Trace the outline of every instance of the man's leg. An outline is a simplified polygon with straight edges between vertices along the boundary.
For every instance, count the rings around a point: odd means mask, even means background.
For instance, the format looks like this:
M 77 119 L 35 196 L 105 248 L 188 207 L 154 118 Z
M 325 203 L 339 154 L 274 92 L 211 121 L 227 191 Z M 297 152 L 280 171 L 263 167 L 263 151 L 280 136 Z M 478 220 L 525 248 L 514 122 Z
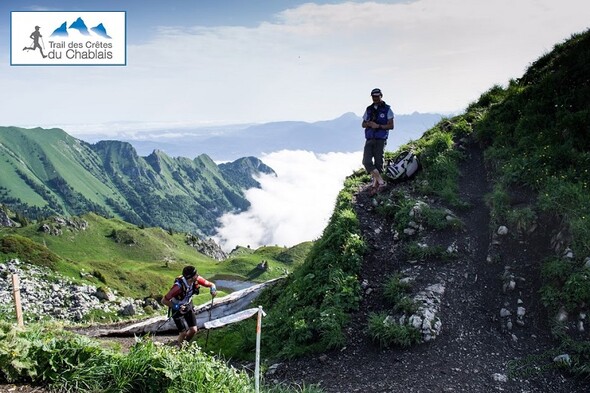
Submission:
M 175 324 L 179 331 L 179 335 L 177 339 L 177 343 L 179 347 L 180 347 L 186 338 L 186 337 L 188 333 L 189 327 L 186 320 L 182 314 L 178 311 L 177 310 L 173 316 L 173 320 Z
M 192 326 L 194 327 L 190 327 L 186 334 L 185 340 L 187 341 L 191 341 L 191 340 L 195 334 L 196 334 L 198 330 L 197 326 Z
M 367 140 L 364 146 L 362 163 L 366 171 L 370 174 L 375 168 L 373 161 L 373 146 L 374 140 Z
M 383 169 L 384 159 L 384 151 L 386 143 L 386 140 L 376 140 L 375 143 L 374 153 L 375 161 L 375 169 L 373 172 L 378 185 L 380 186 L 385 184 L 385 183 L 381 175 Z
M 198 329 L 196 325 L 196 316 L 192 308 L 192 306 L 186 313 L 184 316 L 184 320 L 185 320 L 188 327 L 188 328 L 185 335 L 184 340 L 189 341 L 190 341 L 195 334 L 196 334 Z
M 372 176 L 374 180 L 374 184 L 377 186 L 382 185 L 385 183 L 380 173 L 377 169 L 374 169 L 371 173 Z
M 377 182 L 377 178 L 375 175 L 376 168 L 373 161 L 374 153 L 375 140 L 367 140 L 364 147 L 363 154 L 363 159 L 362 163 L 367 173 L 371 175 L 372 179 L 372 188 L 376 188 L 378 184 Z
M 35 48 L 39 48 L 41 54 L 43 58 L 44 58 L 48 57 L 43 53 L 43 48 L 42 50 L 41 44 L 40 46 L 37 42 L 35 45 Z
M 386 140 L 376 140 L 375 143 L 374 151 L 375 163 L 375 167 L 378 171 L 380 173 L 382 172 L 384 163 L 384 151 L 386 143 Z
M 177 340 L 177 345 L 180 347 L 185 340 L 187 335 L 187 331 L 183 331 L 181 332 L 180 332 L 178 337 Z

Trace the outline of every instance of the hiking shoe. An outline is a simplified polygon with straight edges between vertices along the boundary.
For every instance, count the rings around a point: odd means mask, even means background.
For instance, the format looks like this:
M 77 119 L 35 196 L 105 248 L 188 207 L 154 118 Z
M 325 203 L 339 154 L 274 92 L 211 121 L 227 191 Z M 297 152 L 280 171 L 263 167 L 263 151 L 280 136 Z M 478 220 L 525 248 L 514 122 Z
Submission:
M 178 347 L 176 348 L 180 347 L 180 346 L 177 339 L 173 339 L 164 343 L 165 346 Z
M 376 193 L 379 193 L 384 191 L 387 187 L 387 183 L 384 182 L 384 183 L 379 184 L 377 188 L 376 189 Z
M 368 192 L 369 196 L 374 196 L 378 191 L 378 186 L 374 184 L 371 184 L 368 188 Z

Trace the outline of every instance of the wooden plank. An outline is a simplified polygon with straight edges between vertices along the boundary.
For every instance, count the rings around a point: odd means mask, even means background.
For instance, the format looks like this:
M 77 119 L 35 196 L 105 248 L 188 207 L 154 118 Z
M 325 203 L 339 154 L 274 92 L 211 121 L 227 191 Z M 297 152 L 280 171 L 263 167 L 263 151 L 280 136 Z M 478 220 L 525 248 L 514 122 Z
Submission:
M 263 283 L 252 286 L 242 290 L 233 292 L 221 298 L 215 298 L 213 302 L 208 302 L 199 306 L 195 307 L 198 328 L 203 328 L 205 323 L 210 320 L 221 318 L 225 316 L 230 315 L 248 308 L 264 288 L 284 278 L 278 278 Z M 176 331 L 177 329 L 172 319 L 165 316 L 159 316 L 114 329 L 103 329 L 93 332 L 92 336 L 132 335 L 153 332 L 151 333 L 170 331 Z M 209 316 L 209 309 L 211 309 L 211 316 Z

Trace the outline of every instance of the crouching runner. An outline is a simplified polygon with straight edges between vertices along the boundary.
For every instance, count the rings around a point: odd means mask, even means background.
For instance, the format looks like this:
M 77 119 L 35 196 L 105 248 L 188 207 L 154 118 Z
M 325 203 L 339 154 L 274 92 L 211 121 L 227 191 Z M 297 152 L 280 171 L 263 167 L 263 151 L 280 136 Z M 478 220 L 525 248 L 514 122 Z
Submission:
M 162 302 L 165 306 L 169 307 L 172 313 L 172 317 L 179 331 L 179 335 L 177 341 L 180 347 L 184 341 L 190 341 L 197 331 L 197 323 L 192 302 L 192 296 L 198 294 L 200 285 L 210 288 L 211 297 L 215 297 L 217 293 L 215 284 L 198 275 L 196 268 L 192 266 L 187 266 L 182 270 L 182 275 L 176 278 L 174 284 L 167 294 L 163 297 Z

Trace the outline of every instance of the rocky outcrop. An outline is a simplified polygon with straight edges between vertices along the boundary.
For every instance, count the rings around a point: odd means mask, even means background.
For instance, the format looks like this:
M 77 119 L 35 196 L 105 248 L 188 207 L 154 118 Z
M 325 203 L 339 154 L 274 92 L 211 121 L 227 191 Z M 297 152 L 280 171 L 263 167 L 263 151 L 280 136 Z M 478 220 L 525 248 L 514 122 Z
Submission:
M 440 334 L 442 325 L 440 317 L 439 319 L 441 299 L 445 291 L 445 287 L 443 283 L 439 283 L 428 286 L 414 297 L 414 302 L 419 304 L 418 310 L 410 316 L 408 320 L 411 326 L 420 331 L 424 342 L 428 342 L 433 340 Z
M 9 218 L 7 213 L 2 209 L 0 207 L 0 227 L 13 227 L 17 226 L 16 223 Z
M 227 259 L 228 256 L 214 240 L 210 238 L 206 239 L 202 239 L 196 235 L 190 234 L 186 234 L 186 243 L 190 246 L 196 249 L 197 251 L 214 259 L 220 261 Z
M 38 230 L 41 232 L 55 236 L 59 236 L 62 235 L 64 230 L 77 231 L 85 231 L 88 227 L 88 222 L 85 220 L 77 218 L 67 218 L 56 216 L 50 222 L 46 222 L 41 225 Z
M 12 274 L 18 274 L 20 283 L 20 294 L 24 317 L 26 321 L 34 321 L 47 318 L 61 320 L 82 321 L 93 312 L 99 311 L 126 316 L 140 316 L 146 314 L 144 307 L 150 305 L 152 310 L 159 307 L 158 303 L 147 300 L 140 300 L 118 296 L 106 288 L 98 288 L 92 285 L 77 284 L 66 278 L 55 273 L 47 268 L 22 262 L 17 259 L 13 259 L 0 265 L 0 308 L 3 315 L 12 315 L 14 311 L 12 291 Z

